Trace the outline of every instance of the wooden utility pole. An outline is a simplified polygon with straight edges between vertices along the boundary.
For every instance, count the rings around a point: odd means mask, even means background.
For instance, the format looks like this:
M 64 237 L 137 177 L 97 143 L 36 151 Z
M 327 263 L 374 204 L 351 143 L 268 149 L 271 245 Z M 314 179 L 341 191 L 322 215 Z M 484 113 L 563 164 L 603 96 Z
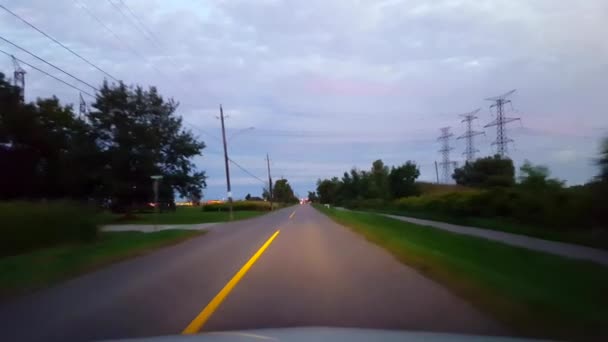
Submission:
M 436 178 L 436 183 L 439 184 L 438 166 L 438 164 L 436 160 L 434 163 L 435 164 Z
M 268 153 L 267 154 L 267 159 L 266 157 L 267 163 L 268 178 L 269 188 L 269 197 L 271 212 L 273 209 L 273 197 L 272 182 L 270 170 L 270 165 Z
M 229 164 L 229 160 L 227 150 L 227 144 L 225 130 L 223 110 L 222 106 L 220 104 L 220 116 L 222 132 L 222 136 L 224 152 L 225 165 L 225 169 L 227 185 L 227 194 L 229 206 L 229 214 L 230 220 L 233 220 L 233 205 L 231 189 L 230 177 Z

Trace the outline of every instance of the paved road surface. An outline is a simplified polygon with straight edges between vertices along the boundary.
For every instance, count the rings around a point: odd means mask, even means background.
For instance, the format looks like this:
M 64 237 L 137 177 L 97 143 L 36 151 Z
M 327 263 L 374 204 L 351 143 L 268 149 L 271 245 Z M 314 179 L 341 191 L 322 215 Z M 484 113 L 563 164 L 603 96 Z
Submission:
M 608 266 L 608 251 L 580 245 L 566 243 L 541 239 L 523 235 L 515 234 L 493 230 L 457 225 L 441 222 L 387 214 L 383 214 L 384 216 L 424 226 L 428 226 L 461 234 L 475 236 L 533 250 L 564 256 L 570 258 L 592 261 L 603 265 Z
M 258 218 L 230 223 L 205 235 L 145 256 L 123 262 L 31 295 L 0 304 L 0 339 L 7 341 L 70 341 L 178 334 L 187 326 L 277 229 L 281 232 L 205 324 L 202 331 L 303 326 L 331 326 L 400 329 L 467 333 L 472 334 L 509 334 L 502 326 L 444 288 L 398 262 L 383 250 L 327 218 L 309 206 L 303 205 L 284 209 Z

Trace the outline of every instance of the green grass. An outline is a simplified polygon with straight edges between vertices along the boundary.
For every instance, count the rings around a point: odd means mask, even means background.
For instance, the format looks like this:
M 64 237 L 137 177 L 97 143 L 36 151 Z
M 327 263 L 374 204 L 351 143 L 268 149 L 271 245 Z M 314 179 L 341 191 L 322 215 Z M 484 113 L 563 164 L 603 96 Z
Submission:
M 491 314 L 520 334 L 538 337 L 581 339 L 608 337 L 608 268 L 593 263 L 568 259 L 553 255 L 532 251 L 482 239 L 420 226 L 370 213 L 342 211 L 316 207 L 339 223 L 348 226 L 368 239 L 392 252 L 398 259 L 443 284 L 481 309 Z
M 432 220 L 460 225 L 482 228 L 535 237 L 548 240 L 578 244 L 603 249 L 608 249 L 608 233 L 605 231 L 591 231 L 587 229 L 579 231 L 567 230 L 552 230 L 545 228 L 522 224 L 507 219 L 497 218 L 465 217 L 457 218 L 435 213 L 423 212 L 408 212 L 400 210 L 378 210 L 377 212 L 409 217 Z
M 100 237 L 96 242 L 71 244 L 58 246 L 12 256 L 0 258 L 0 296 L 4 297 L 24 293 L 51 285 L 68 278 L 87 272 L 116 261 L 143 254 L 160 247 L 177 243 L 192 237 L 201 235 L 205 231 L 179 230 L 167 230 L 151 233 L 129 232 L 112 232 L 102 233 Z
M 166 212 L 158 214 L 150 213 L 137 214 L 133 217 L 126 218 L 122 215 L 113 214 L 110 221 L 106 221 L 107 224 L 192 224 L 216 222 L 223 222 L 229 220 L 229 212 L 202 211 L 200 207 L 178 207 L 175 212 Z M 264 211 L 233 211 L 235 220 L 245 219 L 254 217 L 268 213 Z

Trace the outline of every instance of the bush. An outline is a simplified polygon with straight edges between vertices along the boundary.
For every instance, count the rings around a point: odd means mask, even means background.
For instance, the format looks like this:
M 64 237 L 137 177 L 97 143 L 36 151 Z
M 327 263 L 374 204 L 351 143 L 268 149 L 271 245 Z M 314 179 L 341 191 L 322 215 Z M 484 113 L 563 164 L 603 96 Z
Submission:
M 47 247 L 63 243 L 94 240 L 98 233 L 96 212 L 94 208 L 70 202 L 57 201 L 55 202 L 0 202 L 0 231 L 1 235 L 0 244 L 0 256 L 11 255 L 38 248 Z
M 387 203 L 384 199 L 375 198 L 377 199 L 359 199 L 347 201 L 343 202 L 344 207 L 351 209 L 382 209 L 386 207 Z
M 270 202 L 260 201 L 237 201 L 233 203 L 233 210 L 238 211 L 270 211 Z M 202 207 L 202 211 L 229 211 L 229 203 L 215 203 L 213 204 L 207 204 Z M 274 207 L 278 206 L 275 202 Z
M 533 191 L 517 187 L 515 188 L 495 188 L 490 190 L 447 193 L 404 198 L 395 201 L 396 209 L 413 212 L 437 213 L 453 217 L 498 217 L 507 218 L 521 223 L 532 224 L 557 229 L 580 228 L 589 228 L 592 224 L 591 210 L 593 203 L 592 192 L 585 188 L 547 189 L 543 191 Z

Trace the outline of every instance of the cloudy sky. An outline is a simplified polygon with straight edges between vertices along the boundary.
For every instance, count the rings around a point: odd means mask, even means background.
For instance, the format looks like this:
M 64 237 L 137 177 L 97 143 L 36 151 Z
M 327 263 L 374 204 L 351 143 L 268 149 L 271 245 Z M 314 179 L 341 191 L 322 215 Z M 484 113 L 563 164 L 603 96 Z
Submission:
M 354 166 L 367 169 L 376 158 L 393 165 L 414 159 L 420 166 L 423 180 L 435 180 L 434 161 L 439 160 L 437 136 L 441 127 L 450 126 L 456 137 L 465 131 L 458 115 L 481 107 L 475 126 L 479 131 L 493 119 L 487 98 L 515 89 L 508 116 L 523 118 L 509 125 L 508 135 L 516 141 L 509 146 L 509 154 L 518 165 L 525 159 L 549 166 L 555 176 L 577 185 L 596 175 L 594 163 L 601 137 L 608 134 L 608 2 L 604 0 L 565 1 L 543 0 L 427 0 L 341 1 L 319 0 L 167 1 L 155 0 L 0 0 L 2 4 L 114 76 L 130 84 L 155 85 L 166 96 L 181 102 L 179 110 L 188 127 L 209 146 L 195 162 L 209 174 L 206 198 L 222 198 L 225 192 L 218 114 L 219 103 L 224 105 L 231 158 L 258 178 L 266 179 L 265 154 L 270 153 L 273 178 L 286 177 L 300 196 L 313 189 L 317 179 L 337 175 Z M 92 84 L 100 84 L 105 76 L 0 8 L 0 35 L 39 55 Z M 27 67 L 27 100 L 55 94 L 65 102 L 77 102 L 77 92 Z M 262 182 L 232 165 L 233 191 L 236 197 L 261 194 Z M 73 83 L 69 79 L 1 40 L 0 48 Z M 492 154 L 495 128 L 489 128 L 476 141 L 480 156 Z M 452 159 L 462 163 L 463 140 L 454 140 Z M 0 71 L 12 73 L 11 61 L 0 54 Z

